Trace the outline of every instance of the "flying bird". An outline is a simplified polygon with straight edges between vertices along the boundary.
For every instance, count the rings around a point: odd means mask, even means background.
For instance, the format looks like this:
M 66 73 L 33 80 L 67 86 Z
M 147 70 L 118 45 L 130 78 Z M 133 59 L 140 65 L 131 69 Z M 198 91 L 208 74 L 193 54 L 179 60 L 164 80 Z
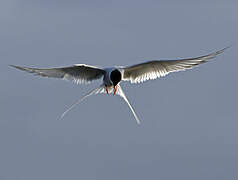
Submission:
M 154 60 L 130 66 L 117 66 L 109 68 L 101 68 L 94 66 L 83 64 L 76 64 L 70 67 L 52 68 L 43 69 L 10 65 L 15 68 L 44 77 L 57 78 L 66 80 L 70 80 L 77 84 L 88 83 L 92 81 L 102 79 L 102 84 L 98 87 L 92 90 L 80 99 L 66 110 L 61 116 L 62 119 L 65 114 L 75 106 L 88 97 L 95 94 L 104 93 L 109 94 L 111 93 L 116 94 L 123 98 L 128 105 L 134 116 L 138 124 L 140 124 L 140 121 L 133 108 L 129 102 L 127 98 L 120 85 L 121 81 L 129 81 L 132 83 L 141 83 L 145 81 L 159 78 L 167 75 L 172 72 L 183 71 L 194 67 L 206 62 L 211 59 L 224 52 L 228 47 L 207 55 L 193 58 L 182 59 L 172 60 Z

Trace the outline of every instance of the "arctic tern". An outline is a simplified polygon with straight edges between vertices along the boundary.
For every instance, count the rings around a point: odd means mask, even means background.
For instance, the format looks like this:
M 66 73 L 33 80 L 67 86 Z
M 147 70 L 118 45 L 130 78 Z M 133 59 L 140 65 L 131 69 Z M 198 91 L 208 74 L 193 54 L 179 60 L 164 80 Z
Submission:
M 120 85 L 120 82 L 125 81 L 129 81 L 132 83 L 140 83 L 145 81 L 154 79 L 165 76 L 171 72 L 183 71 L 187 69 L 190 69 L 202 63 L 208 62 L 207 60 L 211 59 L 224 52 L 228 47 L 207 55 L 193 58 L 182 59 L 172 60 L 154 60 L 130 66 L 125 67 L 121 66 L 117 66 L 109 68 L 101 68 L 89 65 L 83 64 L 76 64 L 72 66 L 67 67 L 40 69 L 42 68 L 21 67 L 23 66 L 9 65 L 15 68 L 44 77 L 60 78 L 66 80 L 70 80 L 77 84 L 88 83 L 92 81 L 101 79 L 103 80 L 102 84 L 98 87 L 92 90 L 67 109 L 61 116 L 61 118 L 76 105 L 88 97 L 95 94 L 104 93 L 110 94 L 111 93 L 116 94 L 122 97 L 128 105 L 134 116 L 138 124 L 140 124 L 140 121 L 135 112 L 133 108 L 130 104 L 127 98 Z

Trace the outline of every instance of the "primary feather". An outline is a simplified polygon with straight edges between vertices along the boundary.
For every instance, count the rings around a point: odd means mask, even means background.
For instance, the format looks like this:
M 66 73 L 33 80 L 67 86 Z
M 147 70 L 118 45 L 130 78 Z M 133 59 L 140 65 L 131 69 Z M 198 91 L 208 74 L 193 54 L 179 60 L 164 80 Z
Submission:
M 213 58 L 225 51 L 228 47 L 213 53 L 207 55 L 194 58 L 183 59 L 173 60 L 156 60 L 143 63 L 123 68 L 124 73 L 123 76 L 123 80 L 129 81 L 132 83 L 138 83 L 143 82 L 147 80 L 154 79 L 165 76 L 166 75 L 172 72 L 181 71 L 192 68 L 199 65 L 199 64 L 204 63 L 208 60 Z
M 105 71 L 99 68 L 92 66 L 82 64 L 78 64 L 73 66 L 60 68 L 54 68 L 42 69 L 36 68 L 24 67 L 12 65 L 9 66 L 11 66 L 18 69 L 44 77 L 59 78 L 67 80 L 70 80 L 78 84 L 84 83 L 88 83 L 94 80 L 100 79 L 103 75 L 104 75 Z

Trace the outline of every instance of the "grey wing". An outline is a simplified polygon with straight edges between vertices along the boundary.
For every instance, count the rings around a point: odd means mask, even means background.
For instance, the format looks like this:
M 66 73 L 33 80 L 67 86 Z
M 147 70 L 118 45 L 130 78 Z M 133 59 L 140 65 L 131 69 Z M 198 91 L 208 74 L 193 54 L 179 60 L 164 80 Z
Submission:
M 78 84 L 81 83 L 88 83 L 92 81 L 92 80 L 96 80 L 101 78 L 104 75 L 105 71 L 99 68 L 92 66 L 82 64 L 78 64 L 70 67 L 54 68 L 45 69 L 33 68 L 10 65 L 11 66 L 18 69 L 44 77 L 61 78 L 61 79 L 70 80 Z
M 154 79 L 165 76 L 171 72 L 183 71 L 187 69 L 190 69 L 202 63 L 205 63 L 206 61 L 215 57 L 219 54 L 223 53 L 228 47 L 213 53 L 207 55 L 194 58 L 185 59 L 171 60 L 156 60 L 143 63 L 123 68 L 122 67 L 123 75 L 123 80 L 128 81 L 132 83 L 138 83 L 143 82 L 147 80 Z

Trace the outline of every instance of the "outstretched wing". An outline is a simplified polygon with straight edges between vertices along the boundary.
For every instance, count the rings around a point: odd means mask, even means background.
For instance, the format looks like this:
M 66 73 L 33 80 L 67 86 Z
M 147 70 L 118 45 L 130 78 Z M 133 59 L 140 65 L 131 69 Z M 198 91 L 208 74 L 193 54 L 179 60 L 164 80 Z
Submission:
M 185 59 L 171 60 L 156 60 L 143 63 L 123 68 L 124 72 L 123 76 L 123 80 L 128 81 L 132 83 L 138 83 L 143 82 L 147 80 L 154 79 L 165 76 L 171 72 L 183 71 L 187 69 L 190 69 L 202 63 L 204 63 L 208 60 L 211 59 L 224 52 L 228 47 L 213 53 L 207 55 L 194 58 Z
M 105 71 L 99 68 L 92 66 L 82 64 L 78 64 L 70 67 L 56 68 L 43 69 L 35 68 L 24 67 L 12 65 L 9 66 L 11 66 L 18 69 L 44 77 L 60 78 L 62 79 L 71 80 L 76 83 L 78 84 L 83 83 L 88 83 L 92 81 L 92 80 L 96 80 L 101 78 L 104 75 Z

